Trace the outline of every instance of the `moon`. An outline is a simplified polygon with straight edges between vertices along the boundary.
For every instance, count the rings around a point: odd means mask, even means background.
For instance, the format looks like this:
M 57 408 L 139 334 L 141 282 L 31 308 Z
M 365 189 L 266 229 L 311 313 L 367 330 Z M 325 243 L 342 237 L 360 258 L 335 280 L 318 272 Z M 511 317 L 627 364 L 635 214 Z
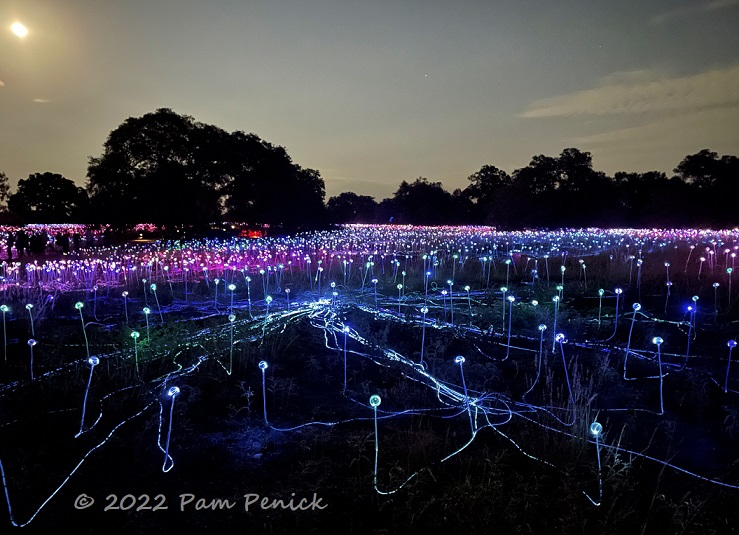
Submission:
M 20 22 L 16 21 L 11 26 L 11 30 L 17 37 L 22 38 L 26 37 L 28 33 L 28 29 Z

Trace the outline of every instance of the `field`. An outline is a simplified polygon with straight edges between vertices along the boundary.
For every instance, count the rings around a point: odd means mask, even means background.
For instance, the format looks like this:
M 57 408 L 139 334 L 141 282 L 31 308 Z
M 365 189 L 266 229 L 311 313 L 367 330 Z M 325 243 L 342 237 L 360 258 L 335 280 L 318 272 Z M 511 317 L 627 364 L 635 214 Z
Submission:
M 78 533 L 151 533 L 173 528 L 186 533 L 417 533 L 444 530 L 467 533 L 734 533 L 739 512 L 739 373 L 731 363 L 737 330 L 739 290 L 731 288 L 739 231 L 599 229 L 503 233 L 484 227 L 359 226 L 282 238 L 158 241 L 71 250 L 69 254 L 2 263 L 3 358 L 0 362 L 0 467 L 6 508 L 0 508 L 2 532 L 40 532 L 68 528 Z

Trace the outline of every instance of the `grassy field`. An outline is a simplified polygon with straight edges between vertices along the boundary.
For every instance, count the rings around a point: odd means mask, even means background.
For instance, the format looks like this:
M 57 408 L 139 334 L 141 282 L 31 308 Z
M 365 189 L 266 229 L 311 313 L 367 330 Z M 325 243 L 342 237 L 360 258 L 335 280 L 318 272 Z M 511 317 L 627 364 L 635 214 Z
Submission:
M 736 247 L 734 233 L 639 231 L 491 235 L 476 231 L 374 228 L 372 236 L 382 236 L 383 250 L 361 230 L 272 242 L 142 244 L 76 254 L 44 264 L 4 265 L 4 360 L 0 362 L 0 454 L 6 503 L 0 522 L 11 530 L 46 533 L 65 526 L 82 533 L 146 533 L 175 528 L 185 532 L 342 533 L 437 532 L 441 529 L 472 533 L 733 533 L 739 504 L 737 372 L 731 369 L 729 343 L 736 336 L 739 292 L 730 288 Z

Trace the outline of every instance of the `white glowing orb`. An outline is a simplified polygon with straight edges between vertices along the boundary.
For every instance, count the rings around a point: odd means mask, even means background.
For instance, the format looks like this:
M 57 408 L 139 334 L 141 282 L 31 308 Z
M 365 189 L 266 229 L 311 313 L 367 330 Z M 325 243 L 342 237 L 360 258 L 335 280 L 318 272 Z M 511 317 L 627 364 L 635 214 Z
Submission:
M 21 38 L 25 38 L 28 33 L 28 29 L 21 23 L 17 21 L 11 25 L 11 30 L 17 37 Z

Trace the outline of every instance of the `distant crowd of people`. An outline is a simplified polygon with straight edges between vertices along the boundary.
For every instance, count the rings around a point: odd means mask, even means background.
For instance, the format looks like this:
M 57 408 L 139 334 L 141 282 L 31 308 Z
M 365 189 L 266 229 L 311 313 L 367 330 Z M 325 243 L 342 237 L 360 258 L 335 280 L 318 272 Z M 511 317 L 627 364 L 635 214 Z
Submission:
M 8 260 L 20 259 L 26 256 L 43 255 L 50 251 L 67 254 L 72 250 L 95 247 L 97 243 L 94 233 L 88 229 L 83 237 L 79 232 L 72 233 L 60 231 L 51 237 L 45 229 L 29 232 L 22 228 L 14 232 L 8 230 L 6 240 L 6 255 Z

